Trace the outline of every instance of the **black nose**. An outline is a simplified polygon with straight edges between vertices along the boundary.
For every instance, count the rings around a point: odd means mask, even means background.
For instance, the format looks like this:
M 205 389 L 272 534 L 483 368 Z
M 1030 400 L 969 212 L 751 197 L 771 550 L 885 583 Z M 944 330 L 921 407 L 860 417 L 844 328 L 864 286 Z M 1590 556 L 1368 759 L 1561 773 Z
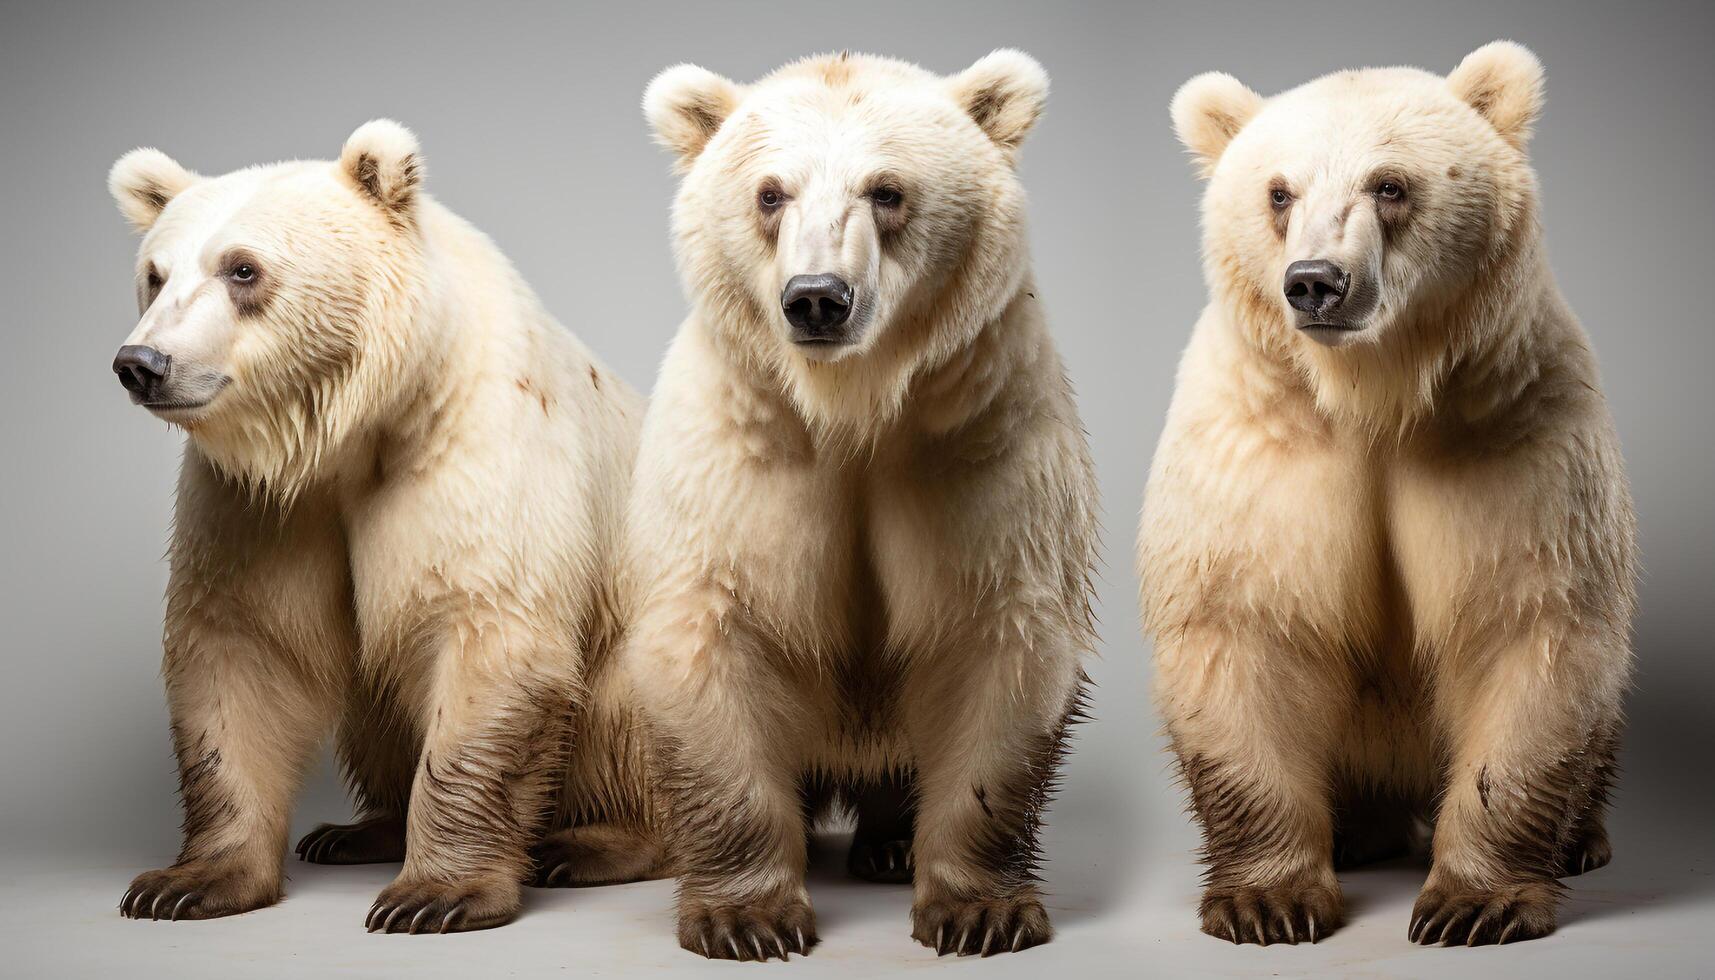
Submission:
M 1287 301 L 1295 310 L 1315 316 L 1327 315 L 1338 308 L 1344 300 L 1349 282 L 1349 275 L 1333 262 L 1325 260 L 1294 261 L 1286 270 L 1284 288 Z
M 829 274 L 793 276 L 786 285 L 781 300 L 786 318 L 793 327 L 810 336 L 823 336 L 845 322 L 851 312 L 852 288 L 840 277 Z
M 120 348 L 112 366 L 122 385 L 134 395 L 146 399 L 152 395 L 165 380 L 170 364 L 171 357 L 151 347 L 139 345 L 127 345 Z

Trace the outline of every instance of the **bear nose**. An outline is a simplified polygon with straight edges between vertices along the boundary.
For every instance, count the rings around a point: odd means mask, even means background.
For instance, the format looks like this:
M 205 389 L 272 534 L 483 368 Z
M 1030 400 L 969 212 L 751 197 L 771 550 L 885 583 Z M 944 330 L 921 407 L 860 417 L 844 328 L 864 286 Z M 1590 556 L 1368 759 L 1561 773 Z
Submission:
M 1288 303 L 1296 310 L 1314 316 L 1326 315 L 1339 307 L 1345 298 L 1350 278 L 1339 266 L 1328 260 L 1306 260 L 1293 262 L 1286 270 L 1284 289 Z
M 127 345 L 120 348 L 113 362 L 112 367 L 124 388 L 135 396 L 145 400 L 153 395 L 165 380 L 172 358 L 151 347 L 140 345 Z
M 851 312 L 852 288 L 840 277 L 831 274 L 795 275 L 787 283 L 783 291 L 781 303 L 787 320 L 793 327 L 807 335 L 817 337 L 824 335 L 845 322 Z

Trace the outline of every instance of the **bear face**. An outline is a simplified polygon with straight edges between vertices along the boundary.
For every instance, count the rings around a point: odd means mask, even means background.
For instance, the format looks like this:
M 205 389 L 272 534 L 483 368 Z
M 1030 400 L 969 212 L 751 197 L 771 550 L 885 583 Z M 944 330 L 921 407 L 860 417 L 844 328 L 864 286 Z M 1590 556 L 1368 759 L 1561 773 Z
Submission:
M 1534 216 L 1535 182 L 1523 150 L 1541 102 L 1542 70 L 1536 58 L 1517 44 L 1498 42 L 1475 51 L 1446 79 L 1414 68 L 1338 72 L 1266 100 L 1228 75 L 1212 73 L 1189 80 L 1176 96 L 1171 109 L 1180 138 L 1199 161 L 1209 182 L 1204 201 L 1205 249 L 1211 282 L 1247 309 L 1263 343 L 1315 360 L 1322 349 L 1401 344 L 1442 347 L 1452 339 L 1432 335 L 1456 321 L 1444 313 Z
M 1017 51 L 997 51 L 951 79 L 891 59 L 845 54 L 800 60 L 746 87 L 689 64 L 667 69 L 651 83 L 644 107 L 660 142 L 674 151 L 684 177 L 675 207 L 674 233 L 679 264 L 703 318 L 756 363 L 771 365 L 811 418 L 841 414 L 836 402 L 858 388 L 851 416 L 872 414 L 918 366 L 961 347 L 1012 298 L 1026 269 L 1022 189 L 1013 168 L 1017 148 L 1042 111 L 1048 80 L 1038 63 Z
M 414 136 L 395 123 L 377 120 L 352 134 L 339 162 L 298 162 L 251 168 L 218 177 L 199 177 L 153 148 L 133 151 L 116 162 L 108 182 L 121 211 L 144 235 L 136 260 L 140 319 L 113 364 L 135 403 L 187 430 L 212 460 L 233 475 L 264 484 L 289 482 L 397 395 L 398 381 L 424 344 L 410 332 L 422 261 L 414 226 L 421 173 Z

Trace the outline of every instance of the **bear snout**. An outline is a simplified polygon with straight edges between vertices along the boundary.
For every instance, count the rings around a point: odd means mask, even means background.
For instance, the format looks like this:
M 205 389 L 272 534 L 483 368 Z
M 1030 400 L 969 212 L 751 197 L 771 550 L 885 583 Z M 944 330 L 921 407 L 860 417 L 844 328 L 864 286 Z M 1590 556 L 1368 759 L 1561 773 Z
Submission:
M 785 317 L 793 329 L 793 342 L 828 342 L 841 340 L 834 332 L 849 319 L 852 307 L 853 292 L 851 286 L 839 276 L 831 274 L 793 275 L 783 290 L 781 301 Z
M 1351 275 L 1332 261 L 1321 259 L 1296 261 L 1290 264 L 1285 272 L 1284 291 L 1288 304 L 1294 309 L 1309 316 L 1313 321 L 1323 321 L 1343 304 L 1350 286 Z
M 171 362 L 171 357 L 150 346 L 142 345 L 127 345 L 120 348 L 111 366 L 122 385 L 131 395 L 135 402 L 144 403 L 157 400 L 165 383 Z

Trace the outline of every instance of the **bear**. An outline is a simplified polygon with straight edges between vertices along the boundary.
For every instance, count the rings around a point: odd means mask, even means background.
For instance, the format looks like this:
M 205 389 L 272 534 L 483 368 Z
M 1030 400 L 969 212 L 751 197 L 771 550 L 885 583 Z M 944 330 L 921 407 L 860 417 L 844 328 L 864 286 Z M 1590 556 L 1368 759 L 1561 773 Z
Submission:
M 1202 931 L 1234 943 L 1315 942 L 1340 926 L 1344 913 L 1335 869 L 1413 850 L 1432 825 L 1431 866 L 1407 933 L 1414 943 L 1494 944 L 1540 937 L 1554 929 L 1561 878 L 1603 865 L 1611 854 L 1603 822 L 1630 668 L 1637 557 L 1629 486 L 1588 336 L 1560 293 L 1545 258 L 1538 185 L 1526 148 L 1543 100 L 1543 66 L 1519 44 L 1498 41 L 1471 52 L 1447 77 L 1403 67 L 1336 72 L 1267 99 L 1220 72 L 1191 78 L 1171 101 L 1173 125 L 1208 182 L 1202 205 L 1204 264 L 1210 298 L 1191 335 L 1147 485 L 1138 544 L 1144 627 L 1154 646 L 1156 698 L 1203 836 Z
M 622 655 L 652 736 L 655 787 L 669 816 L 668 846 L 679 869 L 678 940 L 685 949 L 716 959 L 763 960 L 809 953 L 818 937 L 805 883 L 808 828 L 825 814 L 856 816 L 847 869 L 861 879 L 913 883 L 912 937 L 943 955 L 1011 952 L 1048 941 L 1052 930 L 1037 887 L 1038 830 L 1084 690 L 1082 659 L 1093 643 L 1090 578 L 1096 539 L 1096 481 L 1076 405 L 1033 282 L 1017 156 L 1047 99 L 1048 75 L 1029 55 L 1003 49 L 946 78 L 896 59 L 847 53 L 805 58 L 744 86 L 692 64 L 667 68 L 647 86 L 644 113 L 682 176 L 672 213 L 673 244 L 692 307 L 666 353 L 644 424 L 626 534 L 634 606 Z
M 552 884 L 648 877 L 664 859 L 653 838 L 646 758 L 613 649 L 621 532 L 643 401 L 552 318 L 490 239 L 428 196 L 417 138 L 397 123 L 377 119 L 352 132 L 337 161 L 291 162 L 203 178 L 153 148 L 129 152 L 112 167 L 109 190 L 142 237 L 136 276 L 141 319 L 112 364 L 133 402 L 186 433 L 169 554 L 163 664 L 184 810 L 183 846 L 173 866 L 139 875 L 120 903 L 125 916 L 192 920 L 243 912 L 277 901 L 293 795 L 329 730 L 362 820 L 312 831 L 297 848 L 307 862 L 404 862 L 367 916 L 370 931 L 461 931 L 503 924 L 519 912 L 521 883 L 532 873 Z

